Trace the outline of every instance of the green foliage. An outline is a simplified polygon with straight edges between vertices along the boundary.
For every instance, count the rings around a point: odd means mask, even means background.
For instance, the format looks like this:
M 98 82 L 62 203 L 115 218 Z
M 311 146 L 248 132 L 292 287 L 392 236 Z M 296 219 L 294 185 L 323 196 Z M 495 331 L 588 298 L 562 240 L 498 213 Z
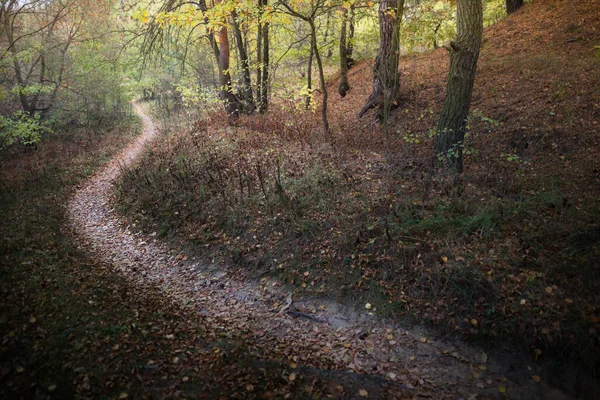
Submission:
M 405 10 L 404 20 L 402 27 L 402 44 L 405 49 L 409 51 L 416 51 L 430 49 L 436 46 L 440 46 L 454 38 L 456 30 L 456 7 L 455 2 L 442 0 L 423 0 L 421 1 L 408 1 Z M 484 25 L 488 26 L 497 22 L 506 16 L 505 0 L 486 0 L 484 3 Z
M 30 85 L 24 86 L 17 85 L 12 89 L 12 93 L 16 95 L 34 96 L 39 95 L 50 94 L 52 91 L 52 87 L 48 86 L 44 86 L 39 84 L 34 84 Z
M 189 79 L 187 79 L 175 84 L 175 90 L 182 95 L 181 96 L 183 103 L 186 107 L 197 107 L 201 105 L 210 106 L 220 104 L 220 101 L 216 93 L 213 89 L 203 87 Z
M 409 2 L 405 9 L 404 21 L 402 25 L 402 38 L 403 46 L 409 50 L 418 49 L 428 49 L 440 45 L 449 40 L 455 35 L 456 25 L 454 18 L 455 7 L 449 1 L 439 1 L 425 0 L 427 1 L 415 2 L 412 6 Z
M 0 149 L 6 148 L 14 144 L 19 143 L 26 145 L 31 145 L 37 143 L 41 140 L 43 133 L 48 133 L 52 132 L 47 121 L 42 122 L 39 114 L 30 115 L 22 111 L 18 111 L 11 117 L 0 116 Z
M 487 0 L 483 2 L 484 10 L 484 26 L 488 26 L 498 22 L 506 16 L 506 0 Z

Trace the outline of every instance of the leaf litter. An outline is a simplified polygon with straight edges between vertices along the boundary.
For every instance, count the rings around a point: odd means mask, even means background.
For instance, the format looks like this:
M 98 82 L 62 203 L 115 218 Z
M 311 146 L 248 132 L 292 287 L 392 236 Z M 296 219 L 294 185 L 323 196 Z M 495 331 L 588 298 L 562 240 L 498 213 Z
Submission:
M 90 251 L 129 284 L 132 292 L 122 294 L 123 300 L 151 295 L 160 297 L 155 313 L 175 314 L 183 322 L 166 331 L 164 326 L 138 327 L 132 324 L 131 329 L 142 329 L 144 334 L 159 334 L 162 340 L 154 344 L 157 348 L 167 343 L 181 348 L 164 360 L 148 359 L 146 365 L 136 365 L 131 373 L 154 389 L 148 391 L 163 397 L 281 398 L 459 398 L 543 398 L 542 387 L 529 378 L 529 385 L 507 379 L 508 371 L 504 365 L 496 364 L 479 350 L 459 343 L 448 343 L 425 337 L 418 331 L 410 332 L 388 321 L 350 311 L 342 305 L 315 301 L 307 308 L 290 315 L 291 295 L 282 291 L 269 279 L 253 282 L 243 281 L 225 271 L 201 264 L 191 257 L 158 241 L 155 236 L 136 233 L 116 216 L 112 203 L 112 184 L 119 175 L 123 166 L 130 166 L 157 132 L 153 122 L 136 106 L 146 128 L 143 134 L 118 157 L 77 191 L 68 207 L 69 226 L 80 247 Z M 89 377 L 82 376 L 79 384 L 84 392 L 89 385 Z M 129 393 L 113 383 L 120 390 L 118 398 L 129 398 Z M 483 361 L 488 367 L 480 368 Z

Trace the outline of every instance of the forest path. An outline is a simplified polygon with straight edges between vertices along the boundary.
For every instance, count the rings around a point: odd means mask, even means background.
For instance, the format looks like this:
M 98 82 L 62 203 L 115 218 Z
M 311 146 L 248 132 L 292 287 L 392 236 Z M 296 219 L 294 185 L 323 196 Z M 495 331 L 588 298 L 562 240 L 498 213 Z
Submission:
M 248 397 L 279 398 L 287 394 L 294 398 L 309 398 L 328 395 L 334 398 L 427 398 L 471 399 L 494 398 L 548 398 L 549 389 L 532 382 L 529 375 L 515 381 L 515 372 L 510 373 L 506 365 L 493 362 L 483 351 L 465 345 L 434 340 L 422 332 L 409 331 L 391 323 L 379 320 L 368 313 L 360 314 L 336 302 L 316 300 L 294 302 L 292 307 L 302 313 L 294 315 L 288 314 L 290 295 L 279 290 L 276 282 L 244 282 L 232 277 L 225 271 L 207 268 L 192 257 L 174 249 L 150 236 L 132 232 L 114 211 L 112 200 L 113 183 L 125 168 L 131 165 L 157 133 L 157 127 L 135 102 L 134 107 L 144 124 L 144 132 L 76 192 L 68 205 L 67 217 L 78 244 L 106 263 L 140 293 L 147 291 L 159 292 L 166 302 L 179 308 L 189 323 L 201 326 L 205 340 L 186 350 L 186 358 L 197 361 L 196 356 L 204 357 L 199 365 L 216 380 L 222 379 L 223 383 L 215 397 Z M 235 357 L 214 362 L 215 354 L 233 346 L 243 353 Z M 305 318 L 313 313 L 319 320 Z M 518 366 L 517 371 L 526 371 L 525 366 Z M 215 395 L 209 387 L 207 395 Z

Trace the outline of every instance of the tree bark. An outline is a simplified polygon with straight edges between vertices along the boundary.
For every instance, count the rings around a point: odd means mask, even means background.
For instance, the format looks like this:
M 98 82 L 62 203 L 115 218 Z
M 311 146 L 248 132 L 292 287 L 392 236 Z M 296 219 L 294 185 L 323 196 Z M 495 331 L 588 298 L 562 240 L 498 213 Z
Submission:
M 355 23 L 355 6 L 353 3 L 350 7 L 350 15 L 348 31 L 347 37 L 346 52 L 346 56 L 349 70 L 354 64 L 353 53 L 354 45 Z
M 313 19 L 309 21 L 311 32 L 311 40 L 314 53 L 314 56 L 316 60 L 319 74 L 320 88 L 322 92 L 322 102 L 321 113 L 324 132 L 327 135 L 330 131 L 328 122 L 327 111 L 328 92 L 327 91 L 322 62 L 317 45 L 316 27 L 315 27 Z
M 258 109 L 260 110 L 261 89 L 262 77 L 262 25 L 261 21 L 262 13 L 262 0 L 258 0 L 259 16 L 257 27 L 256 52 L 256 97 Z
M 506 8 L 507 14 L 511 14 L 513 13 L 523 6 L 523 0 L 506 0 Z
M 380 41 L 373 71 L 373 91 L 364 107 L 358 115 L 361 119 L 367 111 L 373 107 L 378 106 L 380 116 L 386 116 L 391 109 L 399 94 L 400 80 L 400 75 L 398 70 L 399 62 L 400 43 L 399 42 L 400 26 L 404 9 L 404 0 L 381 0 L 379 4 L 380 37 Z
M 448 78 L 446 100 L 437 126 L 434 144 L 434 150 L 438 161 L 438 165 L 462 173 L 463 165 L 462 150 L 476 72 L 477 63 L 479 55 L 483 31 L 482 0 L 457 0 L 457 34 L 455 42 L 451 42 L 449 47 L 450 55 L 450 68 Z
M 260 106 L 259 110 L 264 113 L 268 108 L 268 99 L 269 77 L 269 23 L 265 22 L 262 28 L 262 38 L 263 42 L 262 47 L 263 52 L 262 57 L 262 70 L 261 89 Z M 268 0 L 263 0 L 263 7 L 266 7 L 268 4 Z
M 346 8 L 342 8 L 342 18 L 340 34 L 339 52 L 340 62 L 340 81 L 338 87 L 338 92 L 342 98 L 345 97 L 350 88 L 347 74 L 348 74 L 349 63 L 348 58 L 347 28 L 348 22 L 348 11 Z
M 242 95 L 243 93 L 245 103 L 243 108 L 245 113 L 251 113 L 255 110 L 255 106 L 253 96 L 251 82 L 249 61 L 246 46 L 244 41 L 239 23 L 237 20 L 237 13 L 233 10 L 232 15 L 233 27 L 240 60 L 240 64 L 242 75 Z
M 325 53 L 325 58 L 330 59 L 333 54 L 331 47 L 328 44 L 329 37 L 330 33 L 330 27 L 331 11 L 328 11 L 326 15 L 326 22 L 324 36 L 324 43 L 327 48 L 327 49 Z
M 220 98 L 223 103 L 227 115 L 228 123 L 231 124 L 239 117 L 239 110 L 240 106 L 239 101 L 232 91 L 231 78 L 229 70 L 230 51 L 229 44 L 228 34 L 226 26 L 222 26 L 217 33 L 219 48 L 219 60 L 218 58 L 220 85 Z
M 305 109 L 308 110 L 312 102 L 312 68 L 314 53 L 314 45 L 313 40 L 311 34 L 310 48 L 308 60 L 307 73 L 307 92 L 305 104 Z

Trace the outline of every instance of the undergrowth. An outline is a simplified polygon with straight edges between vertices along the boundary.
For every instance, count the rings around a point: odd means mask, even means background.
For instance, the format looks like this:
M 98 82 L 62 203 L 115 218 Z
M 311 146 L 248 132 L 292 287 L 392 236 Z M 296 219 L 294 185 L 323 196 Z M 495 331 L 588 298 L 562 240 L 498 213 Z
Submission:
M 534 19 L 539 33 L 534 47 L 526 35 L 515 36 L 513 28 L 500 24 L 489 29 L 481 57 L 465 149 L 465 173 L 457 177 L 432 169 L 432 132 L 443 103 L 447 62 L 445 49 L 401 58 L 402 92 L 398 107 L 390 117 L 390 135 L 385 135 L 374 120 L 354 118 L 372 87 L 371 62 L 356 62 L 349 75 L 352 91 L 342 99 L 329 99 L 331 134 L 323 135 L 316 117 L 293 104 L 274 101 L 268 114 L 242 117 L 235 127 L 225 127 L 223 112 L 207 112 L 196 121 L 173 128 L 166 123 L 163 136 L 135 169 L 129 170 L 118 184 L 119 207 L 132 221 L 148 231 L 190 242 L 207 258 L 252 277 L 280 279 L 299 296 L 321 295 L 341 298 L 362 307 L 369 302 L 378 314 L 429 325 L 443 333 L 452 332 L 484 344 L 516 343 L 540 362 L 580 364 L 594 380 L 598 366 L 600 227 L 597 150 L 598 98 L 598 62 L 584 41 L 572 42 L 569 33 L 555 27 L 562 23 L 537 9 L 513 23 Z M 581 18 L 589 14 L 588 4 L 561 4 L 561 18 Z
M 134 302 L 123 302 L 118 310 L 113 307 L 115 299 L 127 292 L 127 287 L 73 245 L 71 238 L 64 234 L 64 207 L 75 186 L 107 161 L 117 151 L 132 139 L 140 128 L 135 120 L 117 125 L 57 132 L 41 141 L 36 148 L 13 148 L 0 154 L 1 172 L 0 209 L 0 285 L 2 293 L 0 304 L 0 332 L 3 341 L 0 346 L 1 398 L 62 398 L 107 396 L 116 398 L 125 387 L 138 391 L 126 377 L 138 361 L 115 350 L 115 344 L 139 339 L 143 336 L 131 327 L 134 320 L 140 329 L 151 329 L 150 321 L 155 325 L 171 322 L 154 317 Z M 103 360 L 112 349 L 112 366 Z
M 527 166 L 518 166 L 502 157 L 478 154 L 481 169 L 458 179 L 397 160 L 393 164 L 351 146 L 362 138 L 336 137 L 325 140 L 311 124 L 282 124 L 286 109 L 248 118 L 235 128 L 217 124 L 215 115 L 198 121 L 192 130 L 162 129 L 167 132 L 134 168 L 126 171 L 116 188 L 121 211 L 142 227 L 161 236 L 186 240 L 213 261 L 217 260 L 249 276 L 277 278 L 296 292 L 297 296 L 333 296 L 352 301 L 360 307 L 369 302 L 379 314 L 427 324 L 440 331 L 456 332 L 487 344 L 513 340 L 536 355 L 553 354 L 574 347 L 569 356 L 593 367 L 597 361 L 592 351 L 598 344 L 594 316 L 599 285 L 598 204 L 592 198 L 576 202 L 561 192 L 558 176 L 542 184 L 528 180 Z M 508 167 L 521 168 L 520 174 L 504 181 L 490 180 L 487 171 Z

